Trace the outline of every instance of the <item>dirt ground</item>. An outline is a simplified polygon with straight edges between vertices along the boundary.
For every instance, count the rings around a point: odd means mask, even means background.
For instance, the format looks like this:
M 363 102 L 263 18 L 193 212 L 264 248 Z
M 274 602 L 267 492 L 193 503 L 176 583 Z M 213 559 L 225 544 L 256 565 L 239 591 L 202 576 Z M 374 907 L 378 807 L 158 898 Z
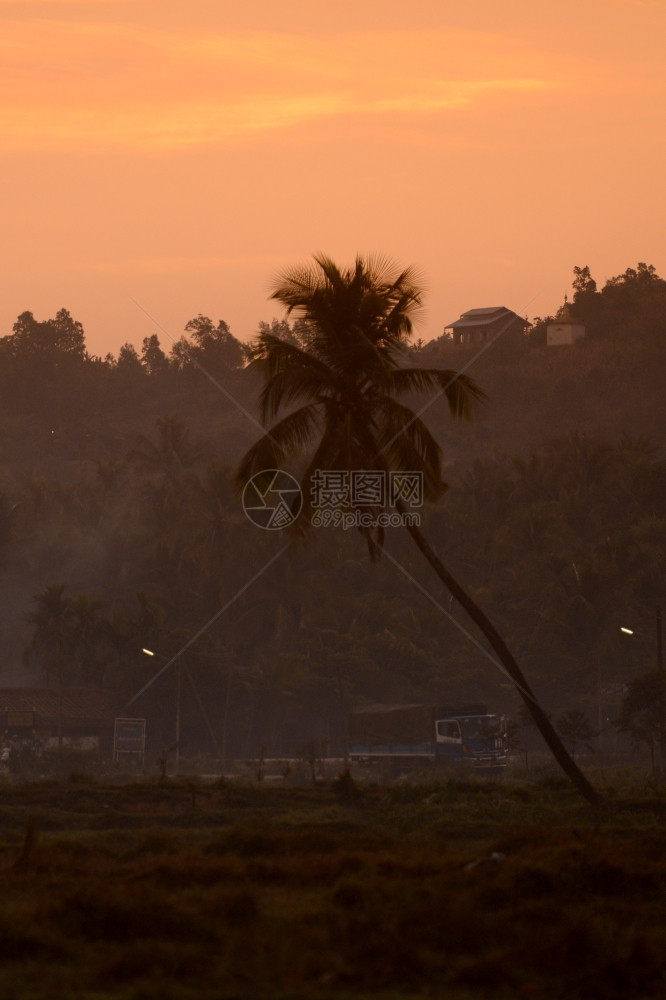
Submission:
M 563 782 L 551 778 L 529 785 L 452 779 L 378 786 L 343 775 L 310 787 L 236 781 L 205 782 L 195 779 L 137 780 L 122 784 L 79 778 L 0 785 L 0 997 L 84 1000 L 204 1000 L 216 998 L 390 998 L 443 997 L 459 1000 L 529 996 L 558 1000 L 664 997 L 666 991 L 666 797 L 655 787 L 603 789 L 605 804 L 597 810 L 584 805 Z

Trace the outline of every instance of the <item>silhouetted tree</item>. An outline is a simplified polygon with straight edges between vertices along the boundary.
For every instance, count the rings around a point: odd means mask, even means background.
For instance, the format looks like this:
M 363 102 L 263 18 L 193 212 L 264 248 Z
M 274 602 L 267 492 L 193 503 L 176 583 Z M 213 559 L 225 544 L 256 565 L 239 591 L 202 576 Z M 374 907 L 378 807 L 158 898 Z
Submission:
M 578 710 L 570 709 L 556 721 L 557 730 L 568 745 L 573 756 L 576 756 L 581 747 L 589 753 L 594 752 L 591 742 L 598 734 L 593 728 L 586 713 Z
M 168 369 L 168 361 L 166 356 L 160 345 L 159 337 L 154 334 L 143 339 L 141 355 L 141 362 L 149 375 L 157 375 L 162 373 Z
M 26 311 L 19 316 L 13 327 L 13 334 L 6 339 L 12 353 L 15 357 L 48 359 L 54 362 L 64 359 L 74 359 L 83 360 L 85 353 L 85 339 L 82 324 L 72 318 L 67 309 L 60 309 L 54 318 L 41 322 L 36 320 L 32 312 Z
M 325 255 L 317 255 L 313 267 L 299 267 L 283 274 L 272 295 L 292 312 L 296 310 L 308 323 L 309 335 L 303 348 L 265 333 L 256 341 L 253 365 L 262 371 L 265 381 L 261 397 L 262 419 L 266 423 L 285 406 L 296 406 L 247 452 L 237 472 L 240 485 L 262 471 L 279 468 L 284 458 L 318 441 L 303 477 L 305 514 L 295 524 L 307 527 L 312 509 L 311 492 L 316 470 L 390 470 L 421 472 L 427 499 L 436 499 L 446 488 L 441 476 L 441 450 L 420 418 L 396 397 L 430 388 L 445 396 L 453 417 L 468 416 L 472 400 L 483 394 L 468 377 L 448 370 L 400 367 L 404 345 L 412 330 L 411 317 L 423 297 L 411 270 L 400 271 L 383 260 L 366 260 L 358 256 L 354 266 L 342 271 Z M 407 531 L 438 577 L 483 633 L 508 673 L 556 760 L 588 801 L 597 802 L 599 797 L 568 753 L 507 646 L 484 612 L 450 573 L 417 526 L 407 521 Z M 383 529 L 360 527 L 373 557 L 383 548 Z M 398 513 L 407 514 L 406 506 L 399 497 L 394 503 Z
M 663 762 L 666 738 L 666 671 L 656 670 L 636 678 L 630 682 L 621 703 L 620 711 L 616 721 L 618 731 L 626 733 L 636 747 L 645 746 L 649 751 L 653 771 L 655 766 L 655 748 L 659 744 Z

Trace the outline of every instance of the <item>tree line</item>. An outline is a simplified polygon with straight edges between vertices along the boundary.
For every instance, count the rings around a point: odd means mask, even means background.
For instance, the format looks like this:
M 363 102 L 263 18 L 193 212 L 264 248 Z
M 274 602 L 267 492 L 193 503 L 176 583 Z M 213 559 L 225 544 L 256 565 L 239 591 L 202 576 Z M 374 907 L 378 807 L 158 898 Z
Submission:
M 44 325 L 23 313 L 11 337 L 1 341 L 5 438 L 0 516 L 5 655 L 52 681 L 62 669 L 68 683 L 103 683 L 130 698 L 155 671 L 142 646 L 169 657 L 266 562 L 266 538 L 247 522 L 232 484 L 232 466 L 257 433 L 200 368 L 255 413 L 258 384 L 246 370 L 247 352 L 225 326 L 198 316 L 167 357 L 155 337 L 146 338 L 141 355 L 127 346 L 116 359 L 88 357 L 81 326 L 63 310 Z M 621 360 L 639 378 L 633 395 L 645 396 L 655 372 L 636 369 L 635 342 L 618 336 L 599 348 L 603 337 L 552 358 L 527 344 L 525 356 L 474 375 L 495 400 L 498 380 L 521 382 L 528 399 L 499 413 L 507 432 L 501 453 L 478 432 L 490 415 L 460 432 L 462 444 L 447 448 L 458 429 L 434 424 L 453 460 L 445 470 L 449 490 L 427 509 L 424 530 L 496 622 L 544 700 L 557 711 L 582 710 L 601 726 L 608 745 L 614 738 L 607 719 L 617 715 L 622 687 L 646 666 L 650 651 L 618 633 L 623 619 L 643 617 L 664 589 L 664 464 L 661 439 L 609 425 L 599 435 L 554 419 L 535 446 L 514 453 L 510 427 L 529 420 L 541 407 L 529 398 L 531 381 L 557 385 L 562 411 L 580 392 L 579 376 L 601 388 L 599 412 L 609 410 L 605 394 L 616 379 Z M 462 698 L 515 712 L 515 698 L 500 675 L 406 578 L 373 565 L 353 534 L 320 531 L 309 550 L 294 550 L 255 583 L 186 656 L 194 685 L 183 720 L 193 746 L 202 743 L 198 697 L 208 706 L 214 726 L 237 753 L 280 752 L 313 735 L 341 744 L 345 711 L 359 702 Z M 174 678 L 166 675 L 146 697 L 166 733 Z M 308 331 L 284 320 L 262 325 L 266 334 L 299 343 Z M 424 577 L 403 539 L 390 537 L 392 552 L 417 580 Z M 443 591 L 434 595 L 456 618 L 457 606 Z M 424 345 L 415 352 L 429 358 L 448 345 Z M 656 275 L 648 273 L 649 296 L 661 294 Z M 656 341 L 653 333 L 642 338 L 649 353 Z M 604 296 L 588 286 L 573 293 Z

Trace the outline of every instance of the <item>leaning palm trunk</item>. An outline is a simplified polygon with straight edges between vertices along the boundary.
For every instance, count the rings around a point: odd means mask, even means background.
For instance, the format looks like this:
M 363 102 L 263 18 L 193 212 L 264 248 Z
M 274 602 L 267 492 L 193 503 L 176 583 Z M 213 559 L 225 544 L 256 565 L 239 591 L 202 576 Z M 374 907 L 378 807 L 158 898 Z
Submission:
M 586 800 L 594 805 L 599 803 L 600 797 L 571 757 L 533 693 L 517 662 L 490 620 L 445 567 L 418 527 L 412 525 L 405 519 L 407 530 L 418 548 L 448 590 L 479 628 L 498 657 L 515 686 L 543 738 L 557 762 Z M 406 513 L 404 506 L 399 500 L 396 506 L 400 513 Z
M 303 477 L 305 500 L 297 533 L 307 533 L 312 480 L 319 470 L 390 470 L 417 471 L 423 476 L 424 498 L 435 501 L 447 488 L 441 477 L 441 449 L 418 415 L 398 400 L 407 393 L 435 390 L 431 403 L 443 395 L 454 418 L 469 418 L 473 401 L 484 398 L 484 393 L 468 375 L 447 370 L 413 367 L 402 351 L 412 330 L 411 316 L 421 303 L 421 292 L 410 269 L 401 270 L 385 260 L 357 258 L 353 266 L 342 271 L 328 256 L 316 254 L 314 268 L 296 267 L 283 274 L 272 296 L 307 322 L 300 343 L 286 342 L 264 331 L 254 346 L 254 363 L 265 375 L 261 401 L 263 423 L 268 424 L 285 406 L 291 409 L 244 455 L 236 475 L 239 486 L 259 472 L 280 468 L 284 459 L 315 445 Z M 408 527 L 413 540 L 443 582 L 483 633 L 510 677 L 559 765 L 590 804 L 600 799 L 571 758 L 534 695 L 511 653 L 489 620 L 445 568 L 417 527 Z M 383 529 L 360 528 L 373 558 L 382 550 Z M 395 505 L 404 514 L 404 505 Z

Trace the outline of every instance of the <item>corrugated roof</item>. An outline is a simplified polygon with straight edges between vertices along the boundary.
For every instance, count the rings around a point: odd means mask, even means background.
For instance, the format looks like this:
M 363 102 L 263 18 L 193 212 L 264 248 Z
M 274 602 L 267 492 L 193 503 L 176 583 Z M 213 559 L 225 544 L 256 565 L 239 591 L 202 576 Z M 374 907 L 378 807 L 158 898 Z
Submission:
M 450 329 L 476 327 L 482 327 L 501 319 L 518 319 L 523 325 L 527 325 L 526 321 L 524 320 L 514 312 L 505 307 L 485 307 L 466 311 L 460 318 L 446 325 L 444 329 Z
M 89 726 L 98 728 L 112 726 L 119 709 L 118 699 L 115 694 L 97 689 L 73 688 L 62 688 L 62 722 L 64 726 Z M 52 725 L 56 723 L 58 716 L 59 693 L 56 689 L 29 687 L 16 687 L 12 688 L 0 688 L 0 713 L 9 712 L 34 712 L 41 722 Z
M 505 311 L 506 307 L 485 307 L 477 308 L 469 310 L 462 314 L 463 317 L 481 315 Z
M 402 712 L 402 711 L 426 708 L 430 708 L 430 704 L 419 703 L 397 704 L 388 704 L 378 703 L 362 708 L 355 709 L 352 714 L 362 714 L 377 713 L 375 714 Z

